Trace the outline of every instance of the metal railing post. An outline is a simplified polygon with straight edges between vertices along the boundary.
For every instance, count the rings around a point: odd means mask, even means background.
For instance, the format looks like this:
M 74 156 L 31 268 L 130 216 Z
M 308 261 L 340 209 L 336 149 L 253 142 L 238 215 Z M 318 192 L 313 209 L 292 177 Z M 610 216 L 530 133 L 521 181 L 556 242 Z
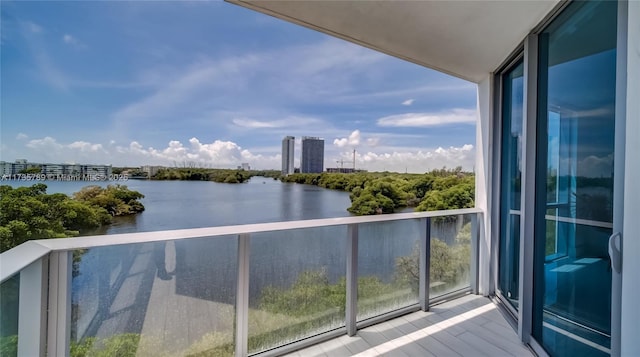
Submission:
M 358 224 L 350 224 L 348 227 L 347 248 L 346 261 L 346 295 L 345 322 L 348 336 L 354 336 L 357 331 L 356 322 L 357 324 L 357 300 L 358 278 Z
M 479 228 L 480 212 L 475 214 L 471 214 L 471 250 L 470 273 L 470 282 L 471 292 L 474 294 L 478 294 L 479 290 L 479 243 L 480 233 Z
M 419 259 L 419 297 L 421 309 L 425 312 L 429 310 L 429 298 L 430 276 L 430 264 L 431 218 L 425 218 L 424 224 L 420 224 Z
M 70 352 L 69 346 L 70 342 L 71 322 L 71 290 L 73 251 L 58 251 L 50 253 L 49 260 L 48 328 L 47 341 L 47 355 L 52 356 L 68 356 Z
M 238 252 L 237 256 L 238 272 L 237 288 L 236 311 L 236 327 L 235 350 L 235 356 L 242 357 L 248 355 L 248 324 L 249 302 L 250 255 L 250 234 L 238 234 Z
M 45 356 L 46 336 L 47 288 L 48 278 L 48 258 L 45 256 L 32 263 L 20 272 L 19 300 L 18 347 L 18 356 Z

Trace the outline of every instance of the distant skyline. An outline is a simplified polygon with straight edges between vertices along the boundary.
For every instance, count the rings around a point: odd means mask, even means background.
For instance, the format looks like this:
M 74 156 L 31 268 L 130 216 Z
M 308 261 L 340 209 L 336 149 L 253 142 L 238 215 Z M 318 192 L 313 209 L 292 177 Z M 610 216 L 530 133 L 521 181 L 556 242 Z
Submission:
M 209 167 L 234 168 L 244 162 L 257 169 L 280 169 L 282 137 L 296 136 L 296 152 L 300 152 L 300 137 L 314 136 L 325 138 L 325 167 L 336 167 L 339 160 L 350 161 L 356 148 L 356 167 L 372 171 L 422 172 L 443 166 L 473 169 L 475 153 L 476 88 L 474 84 L 224 2 L 181 1 L 139 2 L 1 1 L 1 84 L 0 161 L 14 161 L 110 164 L 121 166 L 196 164 Z M 295 166 L 301 166 L 297 156 Z

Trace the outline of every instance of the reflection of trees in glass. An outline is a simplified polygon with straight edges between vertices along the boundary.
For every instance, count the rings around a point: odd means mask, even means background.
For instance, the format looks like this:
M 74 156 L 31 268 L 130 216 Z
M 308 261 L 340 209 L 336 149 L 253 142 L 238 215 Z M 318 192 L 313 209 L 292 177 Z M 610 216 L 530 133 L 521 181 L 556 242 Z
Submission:
M 546 256 L 552 255 L 557 253 L 556 244 L 556 228 L 557 224 L 555 221 L 551 221 L 547 220 L 546 225 L 546 229 L 545 252 Z M 552 209 L 552 215 L 554 210 Z
M 0 356 L 17 356 L 18 328 L 18 306 L 20 278 L 19 274 L 17 274 L 7 280 L 0 285 L 0 334 Z
M 578 194 L 572 193 L 575 197 L 575 199 L 571 206 L 572 212 L 576 218 L 605 222 L 612 222 L 612 207 L 611 203 L 612 198 L 604 194 L 599 194 L 595 193 L 591 194 L 585 193 Z
M 302 316 L 319 313 L 334 308 L 344 311 L 346 292 L 346 283 L 343 277 L 336 284 L 331 284 L 325 269 L 315 271 L 306 271 L 299 274 L 297 279 L 290 288 L 285 289 L 269 286 L 263 289 L 259 304 L 259 309 L 275 313 L 282 313 L 294 316 Z
M 206 334 L 183 351 L 175 353 L 167 352 L 162 349 L 162 344 L 167 342 L 157 337 L 150 337 L 142 334 L 134 333 L 127 333 L 117 334 L 107 338 L 88 337 L 76 342 L 71 340 L 70 347 L 70 357 L 128 357 L 145 356 L 162 357 L 185 356 L 193 357 L 200 356 L 233 356 L 235 347 L 233 343 L 233 338 L 230 333 L 211 332 Z
M 17 356 L 18 335 L 11 335 L 7 336 L 0 337 L 0 356 Z
M 456 238 L 454 245 L 450 246 L 438 238 L 431 238 L 430 265 L 430 281 L 432 284 L 437 283 L 443 283 L 454 286 L 467 277 L 470 269 L 471 245 L 471 225 L 469 222 L 461 229 Z M 419 247 L 416 245 L 412 251 L 411 255 L 406 257 L 401 257 L 397 259 L 396 268 L 397 280 L 408 283 L 414 291 L 418 291 L 419 281 Z
M 331 284 L 325 269 L 301 272 L 294 284 L 288 288 L 268 287 L 263 290 L 258 305 L 260 311 L 269 313 L 270 318 L 262 318 L 260 329 L 264 333 L 254 335 L 249 342 L 255 349 L 270 348 L 295 339 L 299 336 L 304 337 L 324 329 L 336 319 L 343 320 L 346 297 L 346 280 L 342 278 Z M 399 257 L 396 261 L 396 269 L 393 280 L 387 283 L 374 276 L 359 277 L 358 282 L 358 313 L 366 315 L 368 311 L 374 312 L 385 304 L 391 304 L 404 296 L 414 296 L 418 289 L 419 279 L 419 250 L 417 245 L 409 256 Z M 470 260 L 471 224 L 467 222 L 457 234 L 454 245 L 450 246 L 435 237 L 431 242 L 431 283 L 444 283 L 445 287 L 455 287 L 468 277 Z M 274 321 L 283 318 L 289 320 L 285 323 Z M 254 320 L 250 317 L 250 327 Z
M 344 321 L 346 294 L 346 279 L 343 277 L 333 282 L 329 278 L 326 268 L 301 272 L 294 283 L 286 288 L 272 286 L 264 288 L 256 303 L 256 308 L 249 308 L 249 351 L 260 351 L 271 348 L 324 331 Z M 409 256 L 399 257 L 396 261 L 396 270 L 393 281 L 385 282 L 375 276 L 358 277 L 358 313 L 369 310 L 374 311 L 382 305 L 393 302 L 405 296 L 414 296 L 418 288 L 418 251 L 417 246 Z M 431 243 L 431 282 L 441 282 L 454 287 L 468 276 L 470 256 L 471 224 L 467 222 L 458 233 L 454 245 L 450 246 L 435 237 Z M 125 356 L 144 355 L 165 356 L 161 351 L 156 354 L 153 339 L 143 338 L 137 334 L 119 334 L 106 339 L 88 338 L 76 343 L 72 342 L 72 357 L 89 356 Z M 193 342 L 191 346 L 176 355 L 195 356 L 233 356 L 235 345 L 232 331 L 214 331 L 203 336 Z M 224 320 L 233 320 L 233 316 L 217 316 Z
M 139 347 L 140 334 L 132 333 L 126 333 L 122 334 L 118 334 L 105 339 L 101 339 L 93 337 L 86 338 L 77 343 L 73 341 L 70 345 L 70 357 L 76 357 L 90 356 L 93 357 L 108 357 L 112 356 L 131 357 L 135 357 Z
M 334 283 L 329 280 L 326 269 L 301 272 L 294 283 L 289 288 L 271 287 L 264 288 L 259 299 L 257 310 L 252 310 L 249 316 L 249 329 L 255 332 L 249 337 L 249 349 L 253 352 L 271 348 L 318 333 L 324 332 L 344 323 L 346 296 L 346 280 L 343 276 Z M 411 294 L 410 287 L 400 281 L 394 281 L 386 283 L 376 276 L 358 277 L 358 313 L 361 314 L 376 310 L 380 305 L 399 299 Z
M 577 218 L 605 222 L 611 222 L 613 218 L 613 177 L 597 178 L 579 176 L 575 178 L 576 184 L 575 192 L 572 192 L 573 198 L 572 212 Z

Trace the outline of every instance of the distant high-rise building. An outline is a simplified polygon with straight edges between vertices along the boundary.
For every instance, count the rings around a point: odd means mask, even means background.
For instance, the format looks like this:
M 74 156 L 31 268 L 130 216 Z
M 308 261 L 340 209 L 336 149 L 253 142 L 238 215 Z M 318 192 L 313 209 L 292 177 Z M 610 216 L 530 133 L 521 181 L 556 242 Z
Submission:
M 302 137 L 302 144 L 301 167 L 301 173 L 321 173 L 324 169 L 324 140 L 316 137 Z
M 288 175 L 294 173 L 294 158 L 295 138 L 292 136 L 286 136 L 282 141 L 282 175 Z

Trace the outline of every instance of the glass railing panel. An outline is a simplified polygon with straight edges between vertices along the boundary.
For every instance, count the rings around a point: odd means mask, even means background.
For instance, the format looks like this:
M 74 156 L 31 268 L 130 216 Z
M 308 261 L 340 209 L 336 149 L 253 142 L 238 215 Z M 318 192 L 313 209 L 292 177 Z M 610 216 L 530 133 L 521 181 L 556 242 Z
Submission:
M 250 353 L 256 353 L 274 348 L 344 326 L 346 291 L 345 286 L 347 226 L 337 226 L 251 234 L 249 299 L 248 346 Z
M 431 219 L 430 262 L 430 278 L 429 295 L 431 299 L 453 292 L 470 287 L 471 256 L 472 222 L 472 214 L 435 217 Z
M 74 251 L 72 286 L 71 356 L 111 355 L 116 356 L 179 356 L 200 354 L 221 356 L 233 355 L 237 269 L 237 236 L 227 236 L 101 247 Z
M 419 287 L 418 259 L 420 232 L 420 224 L 426 224 L 424 220 L 410 220 L 394 221 L 360 224 L 359 229 L 358 254 L 358 305 L 357 322 L 415 304 L 419 303 Z
M 20 275 L 19 273 L 0 284 L 0 356 L 17 356 L 18 328 L 19 295 L 20 283 Z

